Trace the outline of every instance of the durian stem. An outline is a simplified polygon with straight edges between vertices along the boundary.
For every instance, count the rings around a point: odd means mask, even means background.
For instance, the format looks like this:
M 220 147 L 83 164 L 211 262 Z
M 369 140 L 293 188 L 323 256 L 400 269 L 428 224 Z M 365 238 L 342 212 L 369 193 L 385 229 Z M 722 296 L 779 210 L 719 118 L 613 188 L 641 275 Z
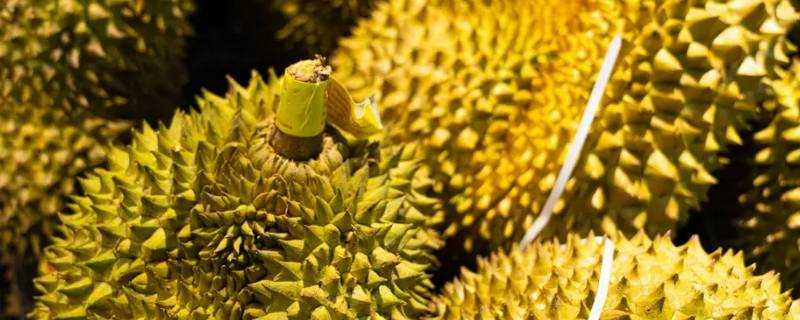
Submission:
M 274 150 L 283 157 L 297 161 L 304 161 L 315 157 L 321 152 L 322 144 L 322 133 L 312 137 L 298 137 L 287 134 L 281 131 L 278 127 L 274 127 L 272 131 L 270 132 L 269 141 Z
M 322 144 L 322 135 L 326 122 L 326 110 L 325 106 L 326 92 L 331 72 L 331 68 L 326 64 L 324 58 L 318 56 L 314 59 L 300 61 L 288 67 L 281 81 L 280 101 L 276 111 L 275 122 L 275 128 L 270 135 L 270 144 L 277 153 L 287 158 L 297 161 L 304 161 L 315 157 L 321 152 Z

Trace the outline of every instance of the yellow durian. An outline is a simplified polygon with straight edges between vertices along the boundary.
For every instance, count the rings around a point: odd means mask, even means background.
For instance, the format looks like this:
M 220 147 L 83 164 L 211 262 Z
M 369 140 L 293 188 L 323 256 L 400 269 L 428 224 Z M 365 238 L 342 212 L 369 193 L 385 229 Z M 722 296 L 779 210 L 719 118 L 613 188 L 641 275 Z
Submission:
M 617 237 L 606 299 L 602 309 L 601 319 L 771 319 L 800 319 L 800 301 L 793 301 L 787 292 L 783 292 L 777 276 L 773 273 L 758 275 L 753 273 L 753 268 L 745 265 L 742 253 L 716 251 L 709 254 L 705 252 L 697 237 L 693 238 L 686 244 L 675 247 L 668 236 L 657 236 L 651 240 L 642 232 L 630 238 Z M 461 276 L 445 286 L 442 294 L 433 299 L 437 314 L 431 319 L 587 319 L 598 293 L 604 247 L 602 238 L 583 238 L 571 233 L 563 244 L 558 241 L 537 242 L 521 251 L 514 247 L 508 252 L 501 251 L 486 259 L 480 259 L 477 271 L 463 270 Z
M 352 36 L 344 39 L 332 62 L 346 86 L 360 98 L 376 91 L 384 118 L 395 120 L 387 129 L 387 139 L 393 143 L 418 141 L 424 146 L 420 155 L 431 169 L 439 196 L 447 201 L 448 211 L 446 236 L 460 235 L 467 250 L 481 240 L 496 246 L 518 240 L 537 217 L 555 181 L 607 47 L 615 33 L 623 34 L 623 49 L 575 171 L 543 236 L 563 235 L 567 230 L 584 234 L 590 230 L 609 233 L 621 231 L 629 235 L 643 229 L 651 236 L 673 228 L 704 200 L 708 187 L 716 182 L 711 172 L 728 162 L 720 154 L 728 145 L 740 143 L 738 133 L 766 97 L 763 80 L 773 77 L 775 66 L 788 63 L 787 54 L 794 49 L 785 39 L 786 29 L 799 19 L 792 2 L 781 0 L 723 1 L 664 0 L 502 1 L 390 0 L 379 5 L 370 18 L 360 21 Z
M 186 78 L 182 62 L 186 36 L 191 32 L 187 17 L 193 6 L 193 0 L 122 0 L 116 1 L 80 0 L 3 0 L 0 4 L 0 256 L 4 256 L 2 263 L 14 273 L 37 256 L 53 231 L 53 221 L 76 184 L 75 178 L 104 159 L 105 146 L 117 140 L 130 124 L 120 118 L 157 118 L 171 113 Z
M 770 87 L 776 98 L 764 104 L 764 118 L 770 120 L 767 126 L 754 134 L 753 138 L 758 150 L 750 160 L 752 175 L 751 190 L 740 196 L 740 201 L 745 209 L 743 215 L 738 218 L 738 232 L 735 241 L 762 270 L 775 270 L 780 273 L 785 285 L 796 289 L 800 284 L 800 208 L 800 161 L 800 86 L 800 64 L 795 62 L 786 70 L 781 73 L 781 77 L 771 82 Z

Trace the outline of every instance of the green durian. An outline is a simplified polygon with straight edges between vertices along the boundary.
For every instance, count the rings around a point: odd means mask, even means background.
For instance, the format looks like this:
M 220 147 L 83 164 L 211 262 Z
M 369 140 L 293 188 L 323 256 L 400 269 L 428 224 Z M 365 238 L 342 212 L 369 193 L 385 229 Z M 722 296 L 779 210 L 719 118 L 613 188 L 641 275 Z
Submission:
M 777 275 L 771 273 L 754 275 L 752 266 L 745 266 L 742 253 L 716 251 L 709 254 L 704 251 L 696 236 L 686 244 L 676 247 L 667 236 L 656 236 L 652 240 L 642 232 L 629 239 L 621 236 L 616 239 L 609 288 L 601 315 L 604 319 L 800 319 L 800 301 L 792 301 L 788 293 L 782 291 Z M 477 271 L 463 270 L 461 276 L 445 286 L 442 294 L 434 298 L 437 313 L 435 319 L 587 319 L 597 295 L 603 252 L 603 239 L 591 236 L 584 238 L 571 233 L 563 244 L 557 240 L 535 243 L 524 250 L 513 248 L 508 252 L 497 252 L 487 259 L 480 259 Z
M 85 195 L 73 197 L 70 214 L 61 215 L 63 236 L 46 249 L 36 286 L 42 292 L 32 316 L 36 319 L 81 318 L 274 319 L 415 318 L 427 310 L 432 284 L 426 271 L 437 262 L 431 252 L 442 244 L 435 230 L 439 202 L 424 195 L 432 183 L 418 164 L 413 145 L 377 147 L 374 143 L 346 142 L 330 127 L 321 135 L 292 135 L 273 125 L 273 117 L 281 121 L 284 109 L 305 108 L 310 122 L 322 113 L 317 104 L 293 105 L 299 94 L 325 96 L 327 81 L 302 81 L 291 73 L 309 65 L 308 59 L 291 67 L 281 81 L 263 82 L 256 73 L 246 87 L 233 83 L 224 98 L 207 93 L 198 101 L 199 112 L 177 113 L 169 126 L 135 132 L 131 146 L 112 150 L 108 169 L 99 169 L 80 181 Z M 285 158 L 288 148 L 310 143 L 320 143 L 319 154 L 306 161 Z
M 3 0 L 0 7 L 0 141 L 0 254 L 6 267 L 13 273 L 36 258 L 53 230 L 53 221 L 76 183 L 74 178 L 104 160 L 105 145 L 114 142 L 131 125 L 119 118 L 149 117 L 156 118 L 171 113 L 186 78 L 182 65 L 184 41 L 190 30 L 186 16 L 193 5 L 192 0 L 123 0 L 119 1 L 33 0 Z
M 764 104 L 764 118 L 770 119 L 769 125 L 754 134 L 753 139 L 759 150 L 751 159 L 752 173 L 752 190 L 744 194 L 739 199 L 745 209 L 738 221 L 739 230 L 736 242 L 749 254 L 749 258 L 764 270 L 768 269 L 780 272 L 785 285 L 794 288 L 800 288 L 800 221 L 800 162 L 800 80 L 800 65 L 796 61 L 786 70 L 781 73 L 781 77 L 772 81 L 769 86 L 775 94 L 775 99 Z
M 328 54 L 334 50 L 339 39 L 344 36 L 348 35 L 358 19 L 369 15 L 380 0 L 329 0 L 325 1 L 305 0 L 277 0 L 271 2 L 273 9 L 279 11 L 287 22 L 277 31 L 277 38 L 295 45 L 300 45 L 309 52 L 316 53 Z
M 102 161 L 105 145 L 113 141 L 131 125 L 110 115 L 132 112 L 141 115 L 167 112 L 179 94 L 185 76 L 182 65 L 184 38 L 190 31 L 186 17 L 192 6 L 191 0 L 141 1 L 7 0 L 0 8 L 0 114 L 0 166 L 0 248 L 5 254 L 25 255 L 28 247 L 37 256 L 44 239 L 51 234 L 51 220 L 62 207 L 63 198 L 72 193 L 75 177 Z M 125 105 L 124 111 L 107 109 Z
M 3 116 L 0 120 L 0 192 L 0 247 L 3 254 L 12 258 L 27 255 L 38 256 L 46 239 L 53 233 L 55 216 L 63 207 L 66 197 L 75 191 L 74 178 L 102 162 L 106 145 L 128 127 L 127 122 L 113 122 L 83 114 L 78 116 L 56 109 L 10 104 L 0 104 Z
M 190 0 L 121 0 L 117 1 L 39 0 L 5 0 L 0 8 L 0 97 L 13 102 L 42 106 L 56 106 L 68 109 L 86 109 L 115 115 L 140 116 L 168 114 L 165 108 L 173 106 L 181 93 L 181 88 L 186 79 L 183 63 L 184 38 L 191 32 L 187 16 L 191 11 L 194 3 Z
M 799 19 L 792 2 L 781 0 L 724 1 L 667 0 L 501 1 L 391 0 L 378 6 L 371 18 L 360 21 L 352 36 L 343 40 L 333 62 L 346 86 L 360 98 L 375 90 L 385 118 L 395 119 L 386 132 L 390 143 L 418 141 L 423 145 L 421 154 L 437 182 L 436 191 L 447 203 L 447 236 L 459 235 L 468 250 L 481 239 L 494 246 L 519 240 L 538 215 L 555 181 L 608 45 L 615 34 L 622 33 L 624 46 L 576 169 L 543 236 L 563 235 L 567 230 L 584 234 L 591 230 L 611 234 L 621 231 L 629 236 L 642 228 L 650 235 L 662 233 L 685 220 L 689 210 L 703 201 L 708 187 L 717 181 L 710 173 L 728 161 L 720 154 L 728 145 L 741 143 L 737 133 L 755 113 L 757 104 L 766 97 L 763 80 L 775 76 L 775 66 L 787 63 L 794 47 L 786 41 L 786 29 Z
M 25 265 L 32 266 L 56 228 L 57 214 L 65 205 L 67 196 L 73 193 L 77 177 L 102 162 L 107 145 L 130 126 L 126 121 L 110 121 L 92 116 L 81 110 L 70 113 L 60 109 L 0 102 L 0 182 L 0 264 L 9 274 L 8 282 L 0 285 L 8 289 L 0 291 L 0 309 L 0 315 L 14 316 L 24 314 L 27 299 L 32 292 L 21 292 L 20 283 L 12 282 L 22 278 L 16 274 L 25 271 Z

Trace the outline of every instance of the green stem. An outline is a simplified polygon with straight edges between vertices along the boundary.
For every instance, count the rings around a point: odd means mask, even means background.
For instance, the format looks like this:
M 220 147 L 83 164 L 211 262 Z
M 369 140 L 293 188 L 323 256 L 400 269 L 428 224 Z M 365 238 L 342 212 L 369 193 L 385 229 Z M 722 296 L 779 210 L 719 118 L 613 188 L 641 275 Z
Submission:
M 303 161 L 317 156 L 321 150 L 322 136 L 327 120 L 325 104 L 326 95 L 331 69 L 320 56 L 312 60 L 303 60 L 288 67 L 281 81 L 280 101 L 276 111 L 275 122 L 275 128 L 270 136 L 270 142 L 274 150 L 279 154 L 292 160 Z

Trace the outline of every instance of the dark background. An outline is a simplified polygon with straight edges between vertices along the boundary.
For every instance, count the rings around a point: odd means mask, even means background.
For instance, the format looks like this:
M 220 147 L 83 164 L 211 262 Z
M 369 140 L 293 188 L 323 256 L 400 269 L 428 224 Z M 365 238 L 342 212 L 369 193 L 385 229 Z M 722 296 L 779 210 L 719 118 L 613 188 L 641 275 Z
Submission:
M 272 67 L 279 74 L 291 63 L 307 58 L 308 54 L 299 48 L 293 47 L 275 40 L 273 35 L 285 22 L 281 15 L 268 9 L 267 4 L 268 0 L 247 0 L 231 1 L 197 0 L 197 8 L 191 19 L 195 33 L 188 41 L 186 64 L 188 71 L 189 81 L 184 88 L 183 103 L 184 108 L 194 104 L 194 97 L 201 93 L 202 88 L 217 94 L 224 94 L 228 87 L 228 75 L 240 83 L 247 83 L 253 70 L 258 70 L 263 76 Z

